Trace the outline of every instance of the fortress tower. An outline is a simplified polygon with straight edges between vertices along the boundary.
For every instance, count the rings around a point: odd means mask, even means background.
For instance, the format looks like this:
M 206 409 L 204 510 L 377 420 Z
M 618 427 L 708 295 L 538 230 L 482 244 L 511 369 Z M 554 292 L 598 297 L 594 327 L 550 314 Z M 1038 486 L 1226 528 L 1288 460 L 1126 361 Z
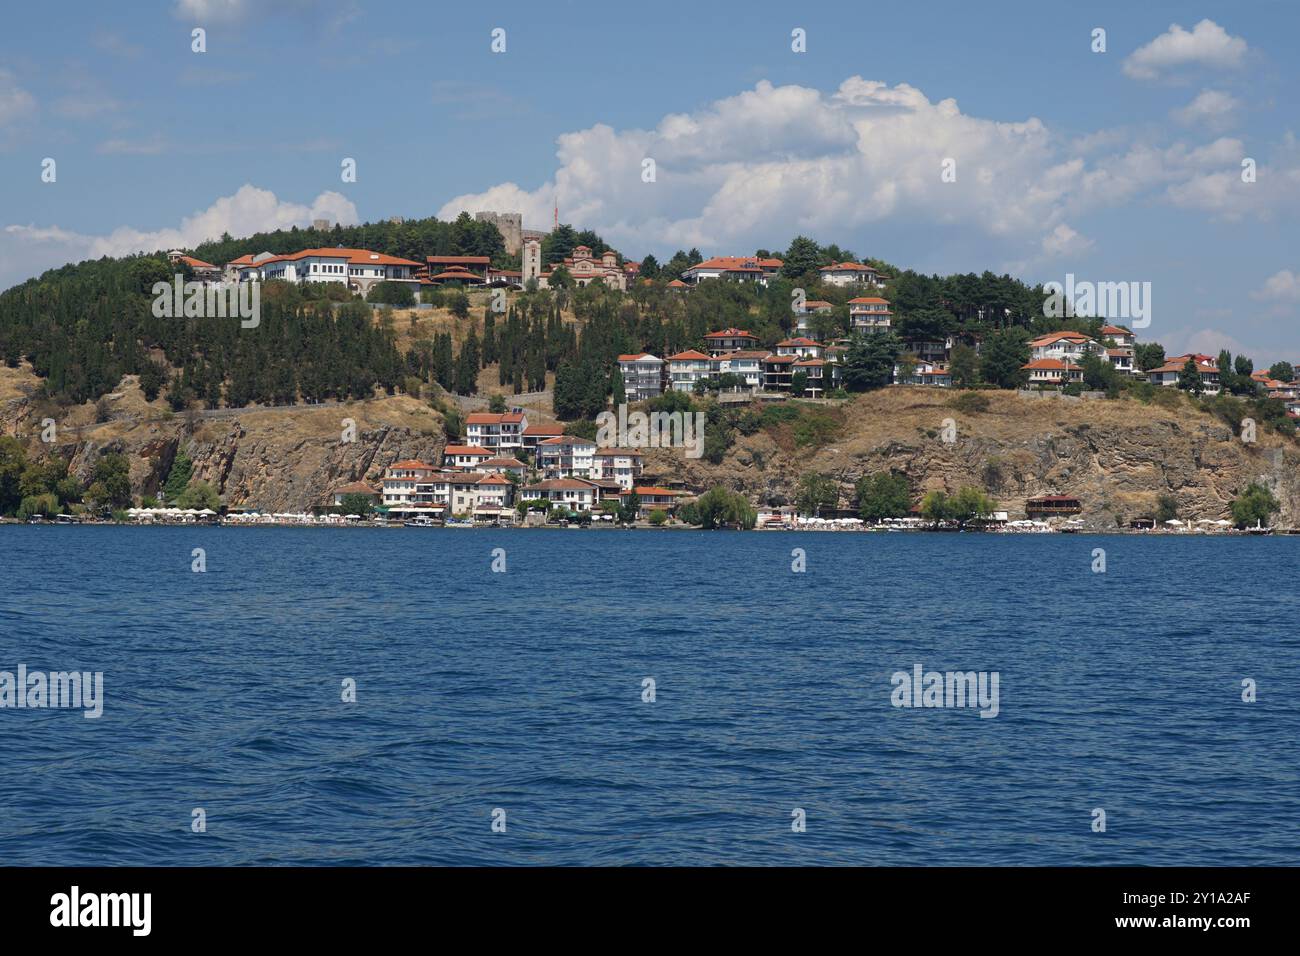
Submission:
M 498 213 L 490 211 L 482 211 L 474 213 L 474 218 L 479 221 L 488 222 L 495 226 L 504 239 L 506 254 L 513 255 L 519 253 L 521 249 L 523 234 L 521 213 Z

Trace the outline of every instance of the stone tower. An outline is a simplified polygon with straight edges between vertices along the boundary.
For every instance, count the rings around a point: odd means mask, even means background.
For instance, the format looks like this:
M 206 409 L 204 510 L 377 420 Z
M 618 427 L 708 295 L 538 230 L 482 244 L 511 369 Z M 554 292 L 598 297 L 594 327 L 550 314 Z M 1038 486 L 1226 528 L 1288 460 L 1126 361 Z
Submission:
M 506 253 L 512 255 L 519 253 L 521 249 L 522 239 L 522 213 L 498 213 L 490 211 L 481 211 L 474 214 L 474 218 L 479 221 L 488 222 L 494 225 L 502 236 L 504 241 Z
M 540 279 L 541 267 L 541 244 L 537 239 L 530 239 L 523 243 L 522 252 L 522 279 L 525 284 L 531 279 Z

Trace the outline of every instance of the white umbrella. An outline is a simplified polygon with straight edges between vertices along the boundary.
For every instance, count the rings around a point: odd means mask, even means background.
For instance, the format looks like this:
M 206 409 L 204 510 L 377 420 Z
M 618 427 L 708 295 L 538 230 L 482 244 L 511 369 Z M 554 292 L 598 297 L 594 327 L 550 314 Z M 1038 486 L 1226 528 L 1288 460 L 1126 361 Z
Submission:
M 1178 519 L 1169 519 L 1164 523 L 1168 525 L 1180 526 L 1184 523 Z

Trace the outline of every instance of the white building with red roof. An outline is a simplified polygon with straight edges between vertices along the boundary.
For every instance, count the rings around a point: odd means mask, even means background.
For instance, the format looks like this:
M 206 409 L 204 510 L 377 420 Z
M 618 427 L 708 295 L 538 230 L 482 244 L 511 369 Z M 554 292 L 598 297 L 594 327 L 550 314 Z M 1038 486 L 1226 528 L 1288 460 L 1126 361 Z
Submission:
M 1040 358 L 1023 365 L 1022 370 L 1028 371 L 1028 385 L 1033 386 L 1059 386 L 1084 380 L 1082 367 L 1069 361 L 1055 358 Z
M 420 283 L 416 273 L 422 266 L 418 262 L 368 250 L 338 247 L 312 249 L 251 261 L 238 267 L 240 279 L 280 280 L 298 284 L 309 282 L 338 283 L 364 294 L 374 285 L 382 281 L 409 283 L 414 291 Z
M 819 273 L 822 282 L 840 287 L 851 286 L 869 286 L 880 288 L 884 286 L 884 280 L 872 266 L 854 262 L 840 262 L 821 267 Z
M 563 506 L 572 511 L 591 511 L 599 499 L 599 490 L 592 482 L 574 478 L 551 478 L 526 486 L 520 490 L 519 495 L 522 500 L 546 500 L 554 506 Z
M 778 275 L 783 265 L 783 261 L 775 258 L 741 257 L 723 257 L 710 258 L 683 271 L 681 277 L 686 284 L 693 285 L 705 279 L 727 279 L 733 281 L 753 281 L 766 286 L 770 280 Z
M 711 356 L 696 350 L 687 350 L 668 357 L 670 389 L 677 391 L 693 392 L 696 382 L 710 377 L 712 367 Z
M 539 443 L 547 439 L 562 436 L 564 425 L 557 423 L 537 423 L 535 424 L 526 424 L 522 432 L 522 447 L 523 451 L 535 454 Z
M 467 445 L 449 444 L 443 450 L 443 467 L 466 471 L 475 470 L 483 463 L 494 457 L 494 453 L 482 447 L 472 444 Z
M 406 505 L 413 501 L 419 483 L 426 480 L 437 470 L 432 465 L 416 459 L 408 459 L 395 462 L 386 469 L 381 482 L 382 492 L 382 504 L 390 508 Z
M 1154 385 L 1170 387 L 1177 386 L 1181 375 L 1189 359 L 1193 361 L 1201 377 L 1204 394 L 1215 395 L 1220 391 L 1220 379 L 1217 358 L 1197 353 L 1168 357 L 1164 364 L 1147 372 L 1148 380 Z
M 631 402 L 644 401 L 662 394 L 665 365 L 665 361 L 651 354 L 643 353 L 622 354 L 618 356 L 618 364 L 623 380 L 627 400 Z
M 493 455 L 514 455 L 525 447 L 524 434 L 529 425 L 526 414 L 521 408 L 515 408 L 505 413 L 475 412 L 466 416 L 466 443 L 488 450 Z
M 1040 336 L 1030 341 L 1031 360 L 1050 359 L 1077 362 L 1086 354 L 1103 352 L 1104 348 L 1090 337 L 1082 333 L 1067 330 L 1055 332 Z
M 173 250 L 168 253 L 169 262 L 174 266 L 183 264 L 191 270 L 195 281 L 210 283 L 223 281 L 223 271 L 220 267 L 188 255 L 179 250 Z
M 707 349 L 714 355 L 737 350 L 753 349 L 759 344 L 759 337 L 750 331 L 733 327 L 709 333 L 704 336 Z
M 542 440 L 537 447 L 537 466 L 546 478 L 592 478 L 595 466 L 594 459 L 597 448 L 595 441 L 569 435 Z
M 634 449 L 609 447 L 597 449 L 593 456 L 593 466 L 589 478 L 594 481 L 613 481 L 626 490 L 631 488 L 642 473 L 642 453 Z
M 852 330 L 872 333 L 890 331 L 893 313 L 890 309 L 890 303 L 883 298 L 873 296 L 855 297 L 849 301 L 849 308 Z

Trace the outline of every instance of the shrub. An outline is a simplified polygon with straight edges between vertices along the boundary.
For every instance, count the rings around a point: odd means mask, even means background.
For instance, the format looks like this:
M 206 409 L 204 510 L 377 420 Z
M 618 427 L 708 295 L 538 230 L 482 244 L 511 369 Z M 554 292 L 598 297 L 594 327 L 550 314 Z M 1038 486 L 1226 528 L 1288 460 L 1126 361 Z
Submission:
M 966 413 L 980 413 L 988 411 L 991 404 L 988 396 L 979 392 L 966 391 L 951 397 L 947 404 L 955 410 Z

